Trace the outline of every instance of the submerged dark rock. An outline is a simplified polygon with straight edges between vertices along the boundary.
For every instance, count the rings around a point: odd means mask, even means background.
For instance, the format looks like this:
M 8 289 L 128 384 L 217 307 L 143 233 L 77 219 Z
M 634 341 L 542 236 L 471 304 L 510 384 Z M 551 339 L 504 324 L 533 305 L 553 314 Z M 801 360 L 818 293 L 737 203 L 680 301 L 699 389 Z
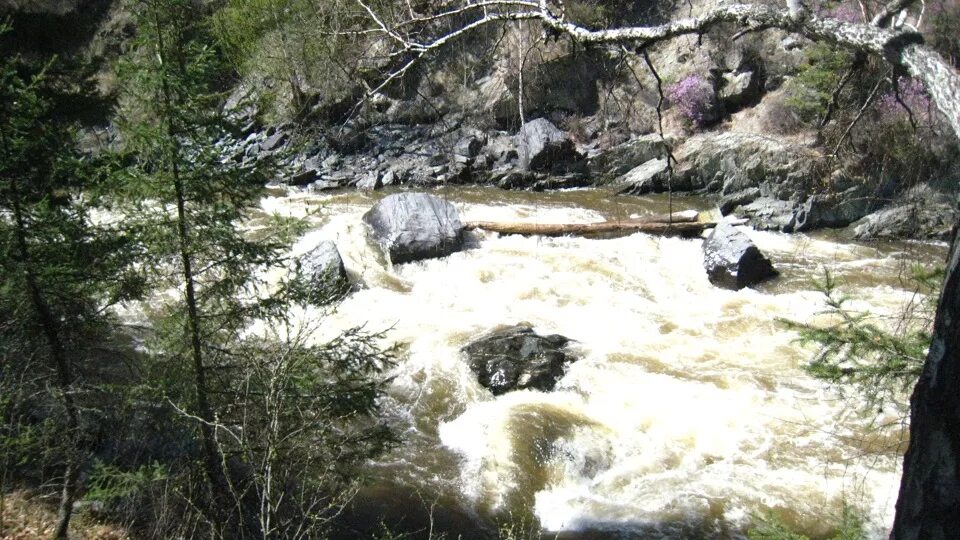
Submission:
M 753 243 L 746 234 L 738 230 L 729 221 L 722 221 L 715 228 L 703 244 L 704 265 L 711 283 L 719 287 L 735 290 L 751 286 L 778 275 L 772 264 Z
M 563 350 L 570 340 L 562 335 L 537 335 L 529 325 L 521 324 L 495 330 L 461 349 L 466 355 L 471 368 L 477 376 L 480 384 L 491 390 L 495 396 L 514 390 L 531 389 L 551 392 L 562 377 L 568 364 L 577 359 Z
M 397 264 L 430 258 L 442 257 L 461 250 L 463 246 L 463 226 L 456 208 L 449 202 L 425 193 L 400 193 L 390 195 L 379 201 L 362 219 L 371 227 L 374 238 L 388 255 L 392 263 Z

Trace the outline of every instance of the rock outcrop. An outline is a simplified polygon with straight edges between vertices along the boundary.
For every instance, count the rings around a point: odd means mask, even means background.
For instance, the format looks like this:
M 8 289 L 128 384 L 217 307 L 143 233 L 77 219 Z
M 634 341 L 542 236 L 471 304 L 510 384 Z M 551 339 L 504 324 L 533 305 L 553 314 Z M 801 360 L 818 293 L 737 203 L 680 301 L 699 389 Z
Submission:
M 738 230 L 728 221 L 721 221 L 703 244 L 704 266 L 711 283 L 719 287 L 735 290 L 755 285 L 778 274 L 769 260 L 763 255 L 746 234 Z
M 615 181 L 615 185 L 619 187 L 619 192 L 637 195 L 642 195 L 653 192 L 662 192 L 668 188 L 669 176 L 669 168 L 667 159 L 656 158 L 636 167 L 620 177 Z
M 868 215 L 854 224 L 854 237 L 859 240 L 895 239 L 900 238 L 919 238 L 947 240 L 954 225 L 960 218 L 957 198 L 937 191 L 927 186 L 919 186 L 909 192 L 901 202 Z
M 577 359 L 563 350 L 570 340 L 562 335 L 537 335 L 529 325 L 522 324 L 498 329 L 480 338 L 462 349 L 481 385 L 491 390 L 495 396 L 514 390 L 531 389 L 543 391 L 552 391 L 564 374 L 566 366 Z
M 446 256 L 463 248 L 463 226 L 456 208 L 449 202 L 426 193 L 399 193 L 390 195 L 379 201 L 362 219 L 370 226 L 374 238 L 388 256 L 393 265 L 419 260 Z
M 521 167 L 530 171 L 541 172 L 563 173 L 574 170 L 582 160 L 582 156 L 578 153 L 572 140 L 563 132 L 546 119 L 540 118 L 528 122 L 523 125 L 517 135 L 517 147 Z
M 590 174 L 600 180 L 611 179 L 621 176 L 633 169 L 655 159 L 663 159 L 667 152 L 667 145 L 658 134 L 649 134 L 634 138 L 628 141 L 599 152 L 588 160 L 588 169 Z

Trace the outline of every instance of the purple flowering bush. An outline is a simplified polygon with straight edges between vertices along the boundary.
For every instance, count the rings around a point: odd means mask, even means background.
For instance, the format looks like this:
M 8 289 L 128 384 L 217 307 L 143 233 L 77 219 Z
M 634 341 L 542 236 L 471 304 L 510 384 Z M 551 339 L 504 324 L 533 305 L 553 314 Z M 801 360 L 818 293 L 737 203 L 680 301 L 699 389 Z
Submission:
M 714 119 L 715 97 L 713 86 L 709 82 L 699 75 L 693 74 L 672 85 L 667 88 L 667 96 L 671 103 L 680 110 L 682 114 L 698 128 L 702 127 Z
M 845 4 L 841 4 L 826 11 L 824 16 L 848 23 L 862 23 L 862 13 L 858 8 Z
M 956 155 L 956 145 L 942 124 L 942 118 L 922 84 L 914 79 L 903 77 L 898 79 L 899 101 L 892 87 L 873 104 L 873 112 L 858 125 L 851 138 L 863 166 L 877 176 L 884 176 L 895 181 L 897 186 L 906 188 L 942 175 L 944 171 L 943 166 L 953 161 Z M 909 115 L 904 105 L 910 109 Z
M 896 94 L 892 89 L 878 100 L 876 104 L 879 119 L 884 122 L 893 122 L 905 120 L 907 116 L 907 112 L 903 105 L 909 108 L 914 118 L 914 121 L 929 124 L 933 122 L 935 114 L 930 97 L 920 81 L 902 76 L 898 81 L 900 100 L 903 104 L 898 102 Z

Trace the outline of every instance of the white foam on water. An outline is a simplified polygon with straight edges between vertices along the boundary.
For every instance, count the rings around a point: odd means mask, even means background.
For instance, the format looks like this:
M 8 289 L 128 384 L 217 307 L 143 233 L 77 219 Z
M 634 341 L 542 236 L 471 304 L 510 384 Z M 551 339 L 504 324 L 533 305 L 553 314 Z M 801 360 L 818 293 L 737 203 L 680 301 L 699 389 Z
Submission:
M 877 536 L 890 524 L 899 476 L 896 460 L 862 449 L 856 438 L 867 430 L 867 419 L 850 413 L 851 403 L 800 369 L 810 355 L 775 319 L 815 320 L 824 308 L 821 295 L 809 287 L 785 292 L 727 291 L 711 286 L 703 270 L 700 241 L 637 235 L 611 240 L 528 237 L 476 233 L 477 247 L 442 258 L 391 267 L 367 240 L 361 218 L 366 205 L 305 197 L 272 199 L 265 205 L 292 215 L 325 201 L 316 229 L 301 239 L 292 251 L 303 254 L 323 238 L 336 241 L 348 271 L 361 285 L 321 324 L 321 339 L 358 324 L 375 331 L 389 329 L 387 341 L 406 345 L 402 363 L 396 367 L 393 397 L 415 430 L 460 456 L 458 478 L 443 480 L 460 487 L 461 495 L 472 504 L 496 510 L 523 500 L 548 530 L 663 528 L 664 538 L 675 532 L 670 524 L 720 523 L 734 531 L 767 509 L 790 511 L 805 529 L 818 532 L 847 502 L 867 509 Z M 574 340 L 572 347 L 579 356 L 553 393 L 519 391 L 494 398 L 478 384 L 458 349 L 498 325 L 530 322 L 539 334 L 558 333 Z M 881 277 L 897 275 L 897 264 L 873 248 L 778 233 L 747 231 L 776 264 L 778 256 L 801 254 L 805 265 L 835 265 Z M 588 222 L 603 219 L 595 212 L 577 208 L 461 204 L 451 198 L 466 221 Z M 856 308 L 886 314 L 896 313 L 911 294 L 880 278 L 849 290 Z M 429 488 L 441 472 L 427 470 L 415 473 Z M 410 468 L 425 462 L 411 455 Z M 534 489 L 526 499 L 514 495 Z

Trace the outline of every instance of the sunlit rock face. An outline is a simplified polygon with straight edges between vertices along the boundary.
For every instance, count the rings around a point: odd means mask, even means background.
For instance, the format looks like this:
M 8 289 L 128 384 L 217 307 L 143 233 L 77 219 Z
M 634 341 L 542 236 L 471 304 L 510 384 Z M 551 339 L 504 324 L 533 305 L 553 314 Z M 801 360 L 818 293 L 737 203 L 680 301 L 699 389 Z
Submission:
M 703 244 L 704 258 L 704 266 L 710 280 L 714 285 L 728 289 L 737 290 L 755 285 L 778 275 L 771 262 L 760 251 L 745 233 L 741 232 L 728 221 L 722 221 L 710 234 Z
M 388 196 L 376 204 L 362 219 L 370 226 L 374 238 L 389 256 L 394 265 L 429 258 L 441 257 L 460 250 L 463 242 L 463 227 L 456 209 L 451 203 L 425 193 L 399 193 Z

